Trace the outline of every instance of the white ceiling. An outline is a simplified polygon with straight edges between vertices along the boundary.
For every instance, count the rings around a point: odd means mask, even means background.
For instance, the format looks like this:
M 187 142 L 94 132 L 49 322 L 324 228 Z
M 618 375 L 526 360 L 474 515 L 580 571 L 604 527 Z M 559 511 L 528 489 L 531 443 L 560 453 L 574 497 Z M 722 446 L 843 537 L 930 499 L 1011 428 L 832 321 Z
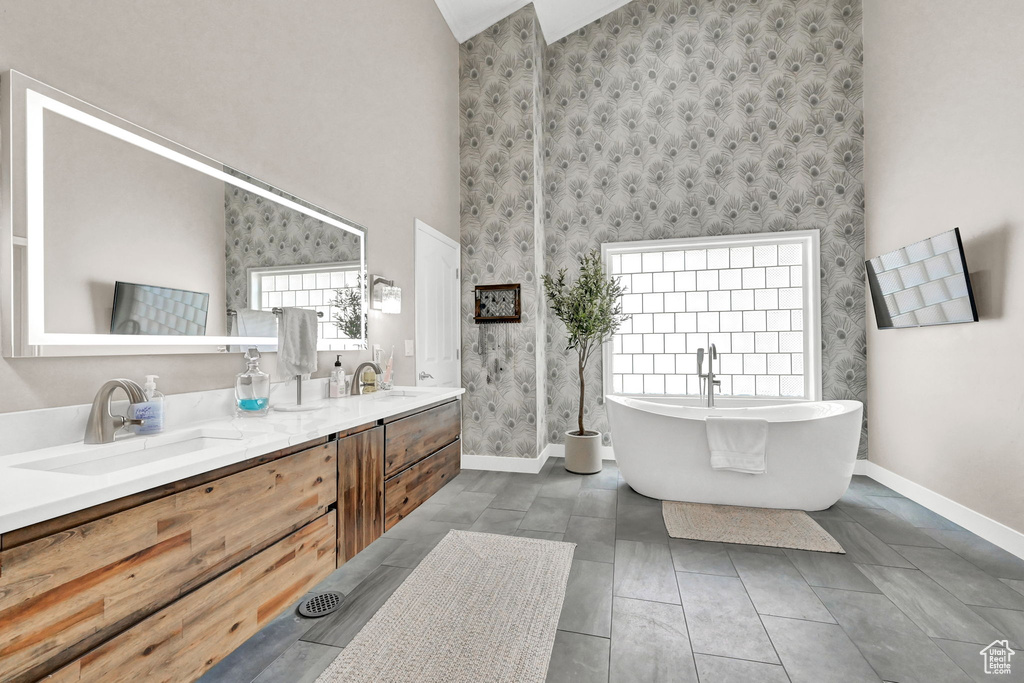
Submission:
M 532 0 L 545 40 L 550 44 L 618 8 L 630 0 Z M 528 4 L 530 0 L 434 0 L 458 42 L 462 43 Z

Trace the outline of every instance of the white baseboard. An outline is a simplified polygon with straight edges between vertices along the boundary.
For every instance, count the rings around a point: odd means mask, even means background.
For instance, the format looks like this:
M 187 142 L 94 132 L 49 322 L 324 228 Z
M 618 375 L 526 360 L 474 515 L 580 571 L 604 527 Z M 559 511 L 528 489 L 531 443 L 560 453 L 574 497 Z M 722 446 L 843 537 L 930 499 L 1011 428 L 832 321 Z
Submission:
M 564 457 L 564 445 L 549 443 L 536 458 L 521 458 L 490 455 L 476 455 L 462 453 L 462 468 L 466 469 L 505 472 L 530 473 L 534 474 L 539 472 L 550 457 Z M 612 447 L 601 446 L 600 451 L 603 460 L 614 460 L 614 453 Z
M 867 460 L 858 460 L 853 473 L 865 475 L 918 503 L 1018 557 L 1024 559 L 1024 534 L 910 480 Z
M 547 458 L 543 453 L 537 458 L 523 458 L 486 455 L 476 455 L 463 453 L 461 463 L 463 469 L 536 474 L 541 470 Z
M 565 453 L 565 448 L 564 444 L 550 444 L 544 449 L 548 457 L 564 457 Z M 602 460 L 615 460 L 613 448 L 608 446 L 599 446 Z

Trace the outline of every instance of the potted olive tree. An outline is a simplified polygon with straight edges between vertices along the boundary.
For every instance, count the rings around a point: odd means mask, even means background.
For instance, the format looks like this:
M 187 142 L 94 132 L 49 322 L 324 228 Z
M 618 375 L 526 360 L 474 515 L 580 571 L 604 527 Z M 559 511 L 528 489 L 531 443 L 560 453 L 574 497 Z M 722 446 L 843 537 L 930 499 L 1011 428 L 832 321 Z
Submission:
M 574 283 L 566 283 L 566 269 L 560 269 L 555 277 L 545 274 L 543 280 L 547 301 L 554 314 L 565 326 L 568 333 L 567 350 L 576 350 L 578 360 L 579 404 L 577 430 L 566 432 L 565 455 L 565 468 L 571 472 L 583 474 L 595 473 L 601 470 L 600 445 L 602 436 L 599 432 L 587 430 L 584 425 L 585 371 L 589 361 L 613 335 L 628 316 L 622 314 L 621 297 L 624 291 L 618 280 L 606 274 L 598 251 L 594 250 L 581 258 L 579 275 Z

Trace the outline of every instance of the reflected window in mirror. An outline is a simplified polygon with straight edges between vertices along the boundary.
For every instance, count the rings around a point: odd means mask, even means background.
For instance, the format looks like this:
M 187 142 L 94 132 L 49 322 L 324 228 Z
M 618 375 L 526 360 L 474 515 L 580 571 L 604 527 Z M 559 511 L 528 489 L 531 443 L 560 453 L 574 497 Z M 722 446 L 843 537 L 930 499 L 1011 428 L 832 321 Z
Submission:
M 358 332 L 354 335 L 340 320 L 344 313 L 343 301 L 354 296 L 362 300 L 360 264 L 355 262 L 315 264 L 307 266 L 249 268 L 249 301 L 253 303 L 251 309 L 268 312 L 275 308 L 288 307 L 306 308 L 321 313 L 319 335 L 321 339 L 346 339 L 359 338 Z

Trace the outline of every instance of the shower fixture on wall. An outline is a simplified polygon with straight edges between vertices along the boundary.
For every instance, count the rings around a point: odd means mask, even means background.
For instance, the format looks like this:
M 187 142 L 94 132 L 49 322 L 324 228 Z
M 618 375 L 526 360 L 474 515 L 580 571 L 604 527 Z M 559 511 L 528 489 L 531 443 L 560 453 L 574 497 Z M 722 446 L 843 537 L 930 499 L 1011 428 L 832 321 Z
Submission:
M 475 305 L 474 321 L 479 325 L 488 325 L 479 329 L 478 349 L 487 373 L 487 384 L 496 384 L 503 378 L 509 367 L 515 367 L 515 348 L 511 324 L 521 323 L 521 284 L 516 284 L 486 285 L 476 286 L 474 291 Z

